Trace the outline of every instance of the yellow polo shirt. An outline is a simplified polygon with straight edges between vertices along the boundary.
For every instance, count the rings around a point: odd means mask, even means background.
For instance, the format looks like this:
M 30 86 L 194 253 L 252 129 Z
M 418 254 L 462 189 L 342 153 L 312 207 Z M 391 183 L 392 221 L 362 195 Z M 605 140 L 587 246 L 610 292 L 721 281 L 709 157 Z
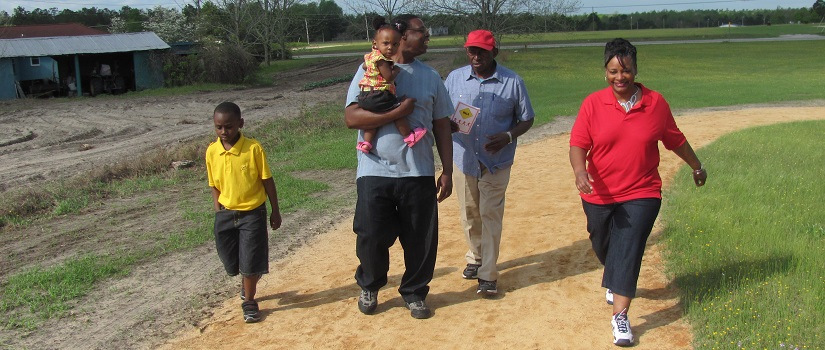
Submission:
M 245 211 L 255 209 L 266 201 L 267 197 L 261 180 L 273 177 L 266 161 L 265 153 L 260 143 L 253 139 L 241 135 L 239 139 L 230 150 L 225 150 L 220 139 L 210 144 L 206 152 L 206 161 L 209 186 L 217 188 L 220 192 L 218 202 L 227 209 Z

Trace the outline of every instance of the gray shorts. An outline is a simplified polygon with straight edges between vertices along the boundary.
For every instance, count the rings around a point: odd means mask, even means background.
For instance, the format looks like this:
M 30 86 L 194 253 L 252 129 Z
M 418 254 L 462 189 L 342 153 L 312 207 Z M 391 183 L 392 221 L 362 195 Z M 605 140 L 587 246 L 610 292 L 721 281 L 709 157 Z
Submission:
M 246 276 L 268 273 L 268 238 L 266 204 L 263 204 L 257 208 L 249 211 L 240 211 L 223 209 L 215 213 L 214 233 L 217 252 L 220 259 L 223 264 L 228 275 L 234 276 L 240 273 Z

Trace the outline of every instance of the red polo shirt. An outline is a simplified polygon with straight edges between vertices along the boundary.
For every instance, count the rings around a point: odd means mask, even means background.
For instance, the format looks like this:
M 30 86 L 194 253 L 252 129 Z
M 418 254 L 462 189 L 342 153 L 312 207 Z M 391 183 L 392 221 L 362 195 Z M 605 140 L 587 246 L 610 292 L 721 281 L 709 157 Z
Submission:
M 607 204 L 645 198 L 661 198 L 661 179 L 658 172 L 659 158 L 658 142 L 661 140 L 666 149 L 671 150 L 682 145 L 687 140 L 676 124 L 668 104 L 660 94 L 637 83 L 642 90 L 641 102 L 635 104 L 629 112 L 625 112 L 614 96 L 611 87 L 590 94 L 583 102 L 571 132 L 570 145 L 587 150 L 587 171 L 595 181 L 591 184 L 594 191 L 590 194 L 579 193 L 584 201 L 595 204 Z

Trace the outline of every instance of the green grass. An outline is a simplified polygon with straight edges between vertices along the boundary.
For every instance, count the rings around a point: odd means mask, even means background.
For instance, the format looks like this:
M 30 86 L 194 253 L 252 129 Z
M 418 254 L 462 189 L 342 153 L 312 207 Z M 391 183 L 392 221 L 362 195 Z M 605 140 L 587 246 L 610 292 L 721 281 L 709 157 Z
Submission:
M 731 39 L 738 38 L 754 38 L 777 37 L 790 34 L 812 34 L 821 35 L 821 29 L 813 25 L 789 25 L 757 26 L 751 26 L 732 28 L 720 28 L 716 27 L 702 28 L 623 30 L 600 31 L 564 32 L 541 33 L 520 35 L 505 35 L 498 38 L 502 46 L 544 43 L 567 43 L 590 42 L 603 43 L 617 37 L 622 37 L 632 41 L 663 40 Z M 371 43 L 365 40 L 332 42 L 306 47 L 296 47 L 293 51 L 294 55 L 367 51 L 370 47 Z M 432 36 L 429 43 L 429 48 L 460 48 L 464 40 L 464 35 Z
M 71 308 L 73 300 L 90 292 L 96 283 L 100 280 L 114 276 L 123 275 L 129 271 L 125 267 L 134 262 L 134 257 L 118 254 L 110 256 L 99 256 L 89 255 L 77 258 L 54 267 L 44 268 L 38 267 L 10 277 L 3 287 L 3 297 L 0 303 L 0 312 L 4 313 L 3 327 L 8 328 L 19 328 L 32 329 L 37 325 L 39 320 L 62 316 Z
M 189 223 L 189 227 L 182 232 L 159 232 L 152 234 L 156 239 L 154 245 L 133 247 L 128 250 L 120 250 L 106 255 L 94 254 L 87 254 L 50 266 L 38 266 L 10 276 L 0 290 L 0 315 L 0 328 L 35 330 L 42 320 L 63 316 L 75 306 L 75 300 L 90 293 L 104 279 L 127 275 L 135 264 L 173 252 L 193 248 L 212 240 L 212 211 L 203 210 L 205 200 L 211 200 L 211 195 L 204 191 L 200 198 L 184 198 L 178 204 L 182 221 Z
M 686 44 L 672 45 L 646 45 L 638 47 L 639 74 L 636 81 L 663 94 L 673 109 L 679 109 L 775 102 L 821 99 L 825 90 L 825 79 L 821 79 L 823 66 L 820 52 L 825 52 L 825 40 L 799 42 Z M 499 61 L 520 74 L 525 80 L 537 117 L 537 124 L 544 123 L 559 115 L 575 115 L 584 97 L 591 92 L 604 87 L 603 47 L 577 47 L 506 51 L 500 52 Z
M 724 136 L 698 152 L 709 170 L 708 184 L 703 188 L 696 189 L 686 168 L 681 169 L 667 194 L 662 217 L 665 224 L 664 238 L 668 271 L 675 278 L 688 319 L 694 326 L 696 348 L 759 348 L 816 349 L 825 347 L 825 213 L 825 186 L 820 178 L 825 171 L 825 154 L 818 148 L 825 122 L 811 121 L 754 128 Z

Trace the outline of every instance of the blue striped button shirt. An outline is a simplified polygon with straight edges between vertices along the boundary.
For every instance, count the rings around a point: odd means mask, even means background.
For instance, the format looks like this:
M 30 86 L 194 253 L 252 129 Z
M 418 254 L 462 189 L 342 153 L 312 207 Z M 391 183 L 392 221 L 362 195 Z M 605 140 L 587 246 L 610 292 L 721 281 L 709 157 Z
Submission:
M 496 63 L 496 70 L 490 78 L 482 79 L 475 76 L 470 65 L 454 70 L 448 75 L 445 84 L 454 106 L 461 102 L 480 108 L 480 112 L 469 134 L 453 133 L 453 159 L 458 168 L 466 175 L 480 177 L 482 164 L 491 172 L 511 166 L 515 156 L 516 140 L 495 153 L 490 153 L 484 149 L 484 145 L 489 142 L 488 136 L 511 130 L 518 121 L 525 121 L 533 119 L 535 114 L 529 99 L 523 79 L 511 70 Z

